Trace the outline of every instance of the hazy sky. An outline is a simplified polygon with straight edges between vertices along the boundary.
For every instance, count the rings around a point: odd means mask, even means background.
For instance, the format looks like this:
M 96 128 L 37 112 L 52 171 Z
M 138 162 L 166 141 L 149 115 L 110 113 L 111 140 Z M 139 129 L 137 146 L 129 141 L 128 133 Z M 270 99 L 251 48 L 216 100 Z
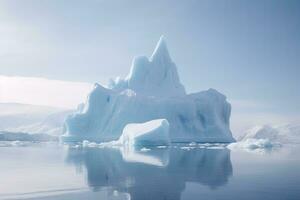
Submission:
M 62 80 L 85 82 L 95 82 L 106 83 L 110 77 L 119 76 L 123 77 L 128 73 L 133 57 L 137 55 L 145 55 L 150 56 L 160 35 L 165 35 L 171 56 L 177 65 L 181 81 L 189 92 L 194 92 L 212 87 L 224 93 L 231 100 L 246 105 L 246 112 L 256 111 L 281 115 L 299 115 L 300 109 L 300 0 L 243 0 L 229 1 L 209 0 L 205 1 L 197 0 L 178 1 L 172 0 L 165 1 L 159 0 L 144 1 L 88 0 L 84 1 L 74 0 L 0 0 L 0 75 L 39 77 Z

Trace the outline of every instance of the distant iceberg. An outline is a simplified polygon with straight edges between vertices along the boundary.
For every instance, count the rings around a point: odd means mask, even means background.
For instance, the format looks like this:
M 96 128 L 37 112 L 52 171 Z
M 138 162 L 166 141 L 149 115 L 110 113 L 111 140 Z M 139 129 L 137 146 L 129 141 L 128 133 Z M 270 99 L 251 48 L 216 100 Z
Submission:
M 256 126 L 246 131 L 245 135 L 242 138 L 242 140 L 253 139 L 266 139 L 272 141 L 270 142 L 275 142 L 283 144 L 289 144 L 293 143 L 298 144 L 300 143 L 300 125 L 297 123 L 291 123 L 289 124 L 273 126 L 270 125 Z
M 231 142 L 235 141 L 230 130 L 229 121 L 231 110 L 231 105 L 226 101 L 226 97 L 217 91 L 213 89 L 192 94 L 186 94 L 185 88 L 180 82 L 176 66 L 171 59 L 165 42 L 163 37 L 161 37 L 150 60 L 144 56 L 135 58 L 132 65 L 129 75 L 124 79 L 119 78 L 110 81 L 108 88 L 102 86 L 96 83 L 85 104 L 73 114 L 68 117 L 65 123 L 65 135 L 61 138 L 65 141 L 80 141 L 85 140 L 101 142 L 106 142 L 117 140 L 121 135 L 125 126 L 132 123 L 142 123 L 156 119 L 166 119 L 169 124 L 169 136 L 171 142 Z
M 280 147 L 280 144 L 271 142 L 269 139 L 246 139 L 236 143 L 232 143 L 227 146 L 227 148 L 234 150 L 235 149 L 243 149 L 247 151 L 253 151 L 261 153 L 262 152 L 269 150 L 271 150 L 276 147 Z
M 235 148 L 250 150 L 268 150 L 279 147 L 285 145 L 300 144 L 300 127 L 299 123 L 290 123 L 292 124 L 279 125 L 275 126 L 269 125 L 256 126 L 246 131 L 243 137 L 236 143 L 230 144 L 228 147 L 232 149 Z

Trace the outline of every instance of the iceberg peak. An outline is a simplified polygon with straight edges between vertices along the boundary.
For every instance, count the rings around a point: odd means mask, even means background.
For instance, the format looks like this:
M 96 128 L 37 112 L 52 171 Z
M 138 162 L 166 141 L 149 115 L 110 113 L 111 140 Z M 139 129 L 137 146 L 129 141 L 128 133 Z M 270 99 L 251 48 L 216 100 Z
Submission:
M 147 96 L 172 97 L 179 96 L 183 96 L 186 94 L 184 86 L 181 83 L 178 74 L 176 65 L 172 61 L 170 57 L 164 37 L 165 36 L 161 36 L 152 55 L 149 60 L 146 56 L 135 57 L 132 64 L 130 71 L 127 77 L 123 80 L 113 81 L 110 85 L 113 90 L 121 91 L 126 89 L 130 89 L 140 94 Z
M 167 45 L 165 39 L 166 38 L 162 35 L 159 40 L 156 46 L 154 51 L 153 52 L 151 58 L 150 56 L 150 60 L 153 62 L 154 61 L 159 61 L 161 60 L 163 62 L 171 62 L 171 60 L 168 50 Z

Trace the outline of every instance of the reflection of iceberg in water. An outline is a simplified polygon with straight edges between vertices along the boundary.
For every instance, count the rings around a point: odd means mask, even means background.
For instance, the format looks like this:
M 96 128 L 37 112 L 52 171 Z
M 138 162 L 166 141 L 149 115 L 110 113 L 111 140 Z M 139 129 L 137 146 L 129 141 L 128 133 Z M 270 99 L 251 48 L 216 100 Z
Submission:
M 150 151 L 135 151 L 131 150 L 127 151 L 115 149 L 105 148 L 101 149 L 97 148 L 88 148 L 84 149 L 70 149 L 68 154 L 67 161 L 74 164 L 78 167 L 85 167 L 87 174 L 87 180 L 88 184 L 94 191 L 105 187 L 120 192 L 129 193 L 132 200 L 139 199 L 180 199 L 181 193 L 185 188 L 185 183 L 190 182 L 199 183 L 208 186 L 213 189 L 226 184 L 233 171 L 230 159 L 230 151 L 227 149 L 194 149 L 187 151 L 178 148 L 154 149 Z
M 162 167 L 167 166 L 169 162 L 169 150 L 167 149 L 163 149 L 165 150 L 155 148 L 150 151 L 150 149 L 146 149 L 136 150 L 135 147 L 131 146 L 125 146 L 120 149 L 122 156 L 122 157 L 125 162 L 140 163 Z

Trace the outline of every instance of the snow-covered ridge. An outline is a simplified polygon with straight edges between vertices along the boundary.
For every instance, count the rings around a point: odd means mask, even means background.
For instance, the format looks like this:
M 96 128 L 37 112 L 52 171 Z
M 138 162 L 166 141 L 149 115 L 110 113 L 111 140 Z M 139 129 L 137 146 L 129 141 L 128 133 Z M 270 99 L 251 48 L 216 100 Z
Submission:
M 192 94 L 186 94 L 185 90 L 179 79 L 176 66 L 171 59 L 167 49 L 166 43 L 162 37 L 159 41 L 151 58 L 139 57 L 135 59 L 131 68 L 129 75 L 124 79 L 119 78 L 111 82 L 109 89 L 95 83 L 94 88 L 89 95 L 86 103 L 75 113 L 68 118 L 65 123 L 66 131 L 64 139 L 68 141 L 73 141 L 84 140 L 106 142 L 119 139 L 125 126 L 130 123 L 142 123 L 156 119 L 166 119 L 169 123 L 169 134 L 171 142 L 231 142 L 235 141 L 230 131 L 229 122 L 231 107 L 224 95 L 213 89 Z

